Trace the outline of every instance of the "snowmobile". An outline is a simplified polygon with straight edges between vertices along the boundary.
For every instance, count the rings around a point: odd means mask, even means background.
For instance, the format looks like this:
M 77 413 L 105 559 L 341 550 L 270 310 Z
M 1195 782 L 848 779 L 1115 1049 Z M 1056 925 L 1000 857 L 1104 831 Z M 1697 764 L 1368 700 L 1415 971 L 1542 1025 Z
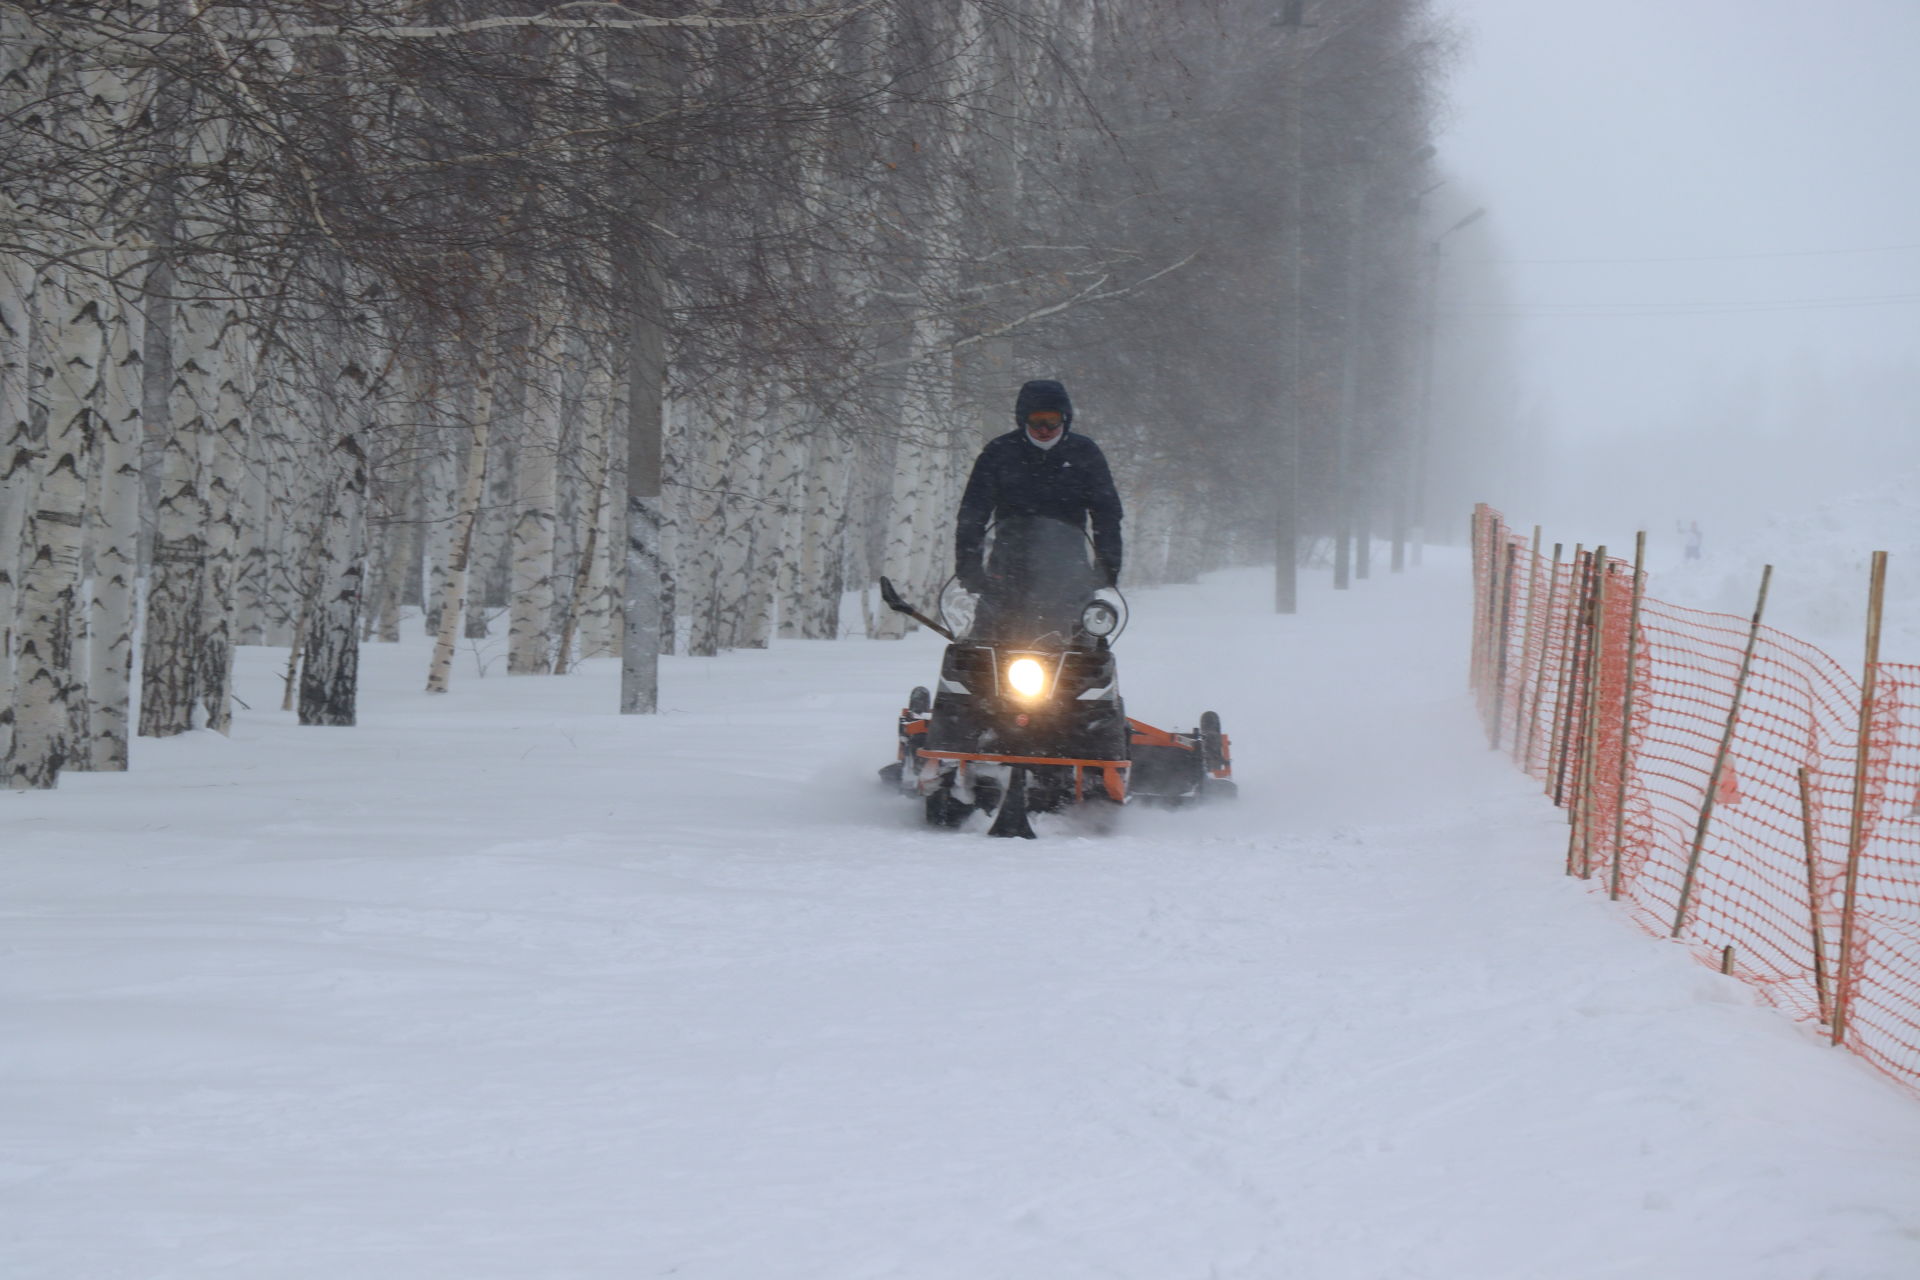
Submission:
M 1233 795 L 1230 743 L 1215 712 L 1206 712 L 1189 732 L 1166 731 L 1125 715 L 1112 647 L 1126 625 L 1127 602 L 1095 568 L 1086 532 L 1056 519 L 1020 517 L 1000 520 L 989 532 L 986 590 L 977 596 L 950 580 L 942 592 L 938 621 L 903 600 L 889 579 L 880 579 L 882 600 L 948 640 L 936 689 L 913 688 L 898 721 L 896 760 L 879 771 L 884 782 L 923 802 L 928 824 L 956 828 L 976 811 L 990 813 L 992 836 L 1034 838 L 1029 814 L 1090 805 L 1117 806 L 1137 802 L 1170 806 Z

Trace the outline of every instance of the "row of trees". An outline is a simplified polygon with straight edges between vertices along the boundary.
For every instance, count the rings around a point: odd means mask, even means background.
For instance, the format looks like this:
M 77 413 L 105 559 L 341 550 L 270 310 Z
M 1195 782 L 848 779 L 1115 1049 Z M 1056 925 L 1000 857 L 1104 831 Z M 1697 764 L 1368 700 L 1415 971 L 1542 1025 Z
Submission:
M 446 689 L 456 642 L 505 623 L 510 673 L 562 673 L 586 654 L 622 653 L 624 711 L 652 710 L 656 657 L 840 634 L 842 595 L 884 573 L 926 595 L 947 575 L 951 510 L 978 445 L 1008 425 L 1012 391 L 1027 376 L 1064 376 L 1113 462 L 1129 507 L 1129 582 L 1181 579 L 1218 564 L 1276 557 L 1281 607 L 1291 607 L 1291 568 L 1317 544 L 1364 557 L 1374 516 L 1395 516 L 1396 550 L 1421 497 L 1424 211 L 1439 35 L 1417 0 L 1207 0 L 1135 11 L 1085 0 L 748 0 L 732 3 L 502 0 L 39 0 L 0 4 L 0 743 L 11 786 L 50 787 L 63 769 L 124 769 L 129 735 L 227 727 L 234 645 L 284 644 L 302 723 L 351 724 L 359 643 L 397 639 L 411 607 L 435 641 L 427 687 Z M 868 633 L 899 636 L 903 620 L 881 612 Z

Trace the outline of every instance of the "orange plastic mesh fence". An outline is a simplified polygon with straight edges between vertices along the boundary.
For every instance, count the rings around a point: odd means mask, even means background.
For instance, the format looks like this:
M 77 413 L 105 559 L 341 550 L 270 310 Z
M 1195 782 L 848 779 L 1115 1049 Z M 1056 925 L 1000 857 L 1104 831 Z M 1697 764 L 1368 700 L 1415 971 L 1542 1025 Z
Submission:
M 1685 939 L 1703 959 L 1755 985 L 1776 1007 L 1833 1030 L 1840 1042 L 1912 1089 L 1920 1090 L 1920 666 L 1877 665 L 1866 751 L 1860 751 L 1863 687 L 1838 661 L 1811 645 L 1747 618 L 1683 608 L 1636 593 L 1632 563 L 1597 551 L 1550 549 L 1511 533 L 1496 512 L 1482 507 L 1475 520 L 1474 688 L 1491 745 L 1508 752 L 1570 816 L 1566 869 L 1620 900 L 1649 932 Z
M 1920 1081 L 1920 665 L 1882 664 L 1877 668 L 1870 745 L 1868 822 L 1854 889 L 1853 949 L 1846 1000 L 1847 1042 L 1876 1066 L 1908 1082 Z

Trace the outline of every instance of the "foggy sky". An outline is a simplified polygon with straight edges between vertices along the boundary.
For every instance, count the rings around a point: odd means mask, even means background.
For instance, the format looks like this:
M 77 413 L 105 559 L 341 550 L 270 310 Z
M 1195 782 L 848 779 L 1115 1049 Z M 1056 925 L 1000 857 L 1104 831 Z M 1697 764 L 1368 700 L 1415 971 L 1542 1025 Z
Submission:
M 1487 206 L 1487 237 L 1457 237 L 1453 270 L 1484 266 L 1501 273 L 1514 316 L 1515 414 L 1541 441 L 1538 503 L 1668 525 L 1687 506 L 1735 519 L 1728 499 L 1689 496 L 1709 487 L 1745 490 L 1760 509 L 1834 494 L 1920 461 L 1920 76 L 1920 3 L 1915 0 L 1620 0 L 1604 5 L 1557 0 L 1439 0 L 1468 40 L 1452 82 L 1439 150 L 1456 203 Z

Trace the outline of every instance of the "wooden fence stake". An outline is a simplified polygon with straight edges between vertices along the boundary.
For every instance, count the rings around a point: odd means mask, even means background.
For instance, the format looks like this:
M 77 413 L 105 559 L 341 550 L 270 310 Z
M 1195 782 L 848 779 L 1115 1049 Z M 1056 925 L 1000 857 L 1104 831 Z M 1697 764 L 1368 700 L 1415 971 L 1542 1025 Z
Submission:
M 1484 695 L 1482 676 L 1484 653 L 1484 631 L 1483 620 L 1487 611 L 1487 599 L 1490 594 L 1490 583 L 1486 583 L 1484 543 L 1482 531 L 1484 504 L 1476 503 L 1471 517 L 1469 546 L 1471 550 L 1474 600 L 1471 643 L 1469 685 L 1478 698 Z
M 1502 567 L 1498 621 L 1493 633 L 1494 655 L 1492 666 L 1494 679 L 1492 713 L 1489 721 L 1490 749 L 1499 750 L 1503 737 L 1506 702 L 1506 687 L 1510 646 L 1508 641 L 1512 620 L 1512 602 L 1517 548 L 1510 539 L 1504 539 L 1504 553 L 1499 557 Z
M 1723 947 L 1720 969 L 1721 974 L 1730 976 L 1734 973 L 1735 959 L 1735 949 L 1732 944 L 1728 944 Z
M 1857 905 L 1858 872 L 1864 841 L 1872 724 L 1878 669 L 1887 562 L 1887 552 L 1877 551 L 1872 555 L 1866 649 L 1842 910 L 1841 929 L 1831 1042 L 1836 1045 L 1843 1044 L 1850 1010 L 1854 964 L 1854 940 Z
M 1525 761 L 1521 753 L 1526 736 L 1526 718 L 1533 663 L 1532 655 L 1537 623 L 1541 610 L 1538 592 L 1541 562 L 1540 547 L 1542 536 L 1541 526 L 1534 525 L 1532 535 L 1526 593 L 1525 622 L 1523 627 L 1522 644 L 1519 651 L 1520 673 L 1514 705 L 1513 755 L 1524 771 Z
M 1471 683 L 1476 695 L 1478 711 L 1484 721 L 1488 704 L 1488 656 L 1491 651 L 1489 637 L 1493 622 L 1498 589 L 1498 571 L 1495 556 L 1498 532 L 1498 522 L 1490 507 L 1483 503 L 1475 507 L 1473 535 L 1476 605 L 1474 613 Z
M 1613 837 L 1612 863 L 1609 890 L 1609 899 L 1618 900 L 1622 888 L 1624 825 L 1626 813 L 1635 699 L 1635 679 L 1639 631 L 1643 594 L 1646 534 L 1640 530 L 1636 535 L 1633 585 L 1629 615 L 1619 757 L 1618 790 Z
M 1583 632 L 1589 604 L 1588 598 L 1590 558 L 1577 543 L 1570 575 L 1577 585 L 1570 581 L 1570 598 L 1560 686 L 1556 691 L 1553 758 L 1550 762 L 1550 787 L 1556 807 L 1565 807 L 1565 786 L 1572 727 L 1576 706 Z
M 1579 772 L 1577 777 L 1576 818 L 1570 837 L 1568 860 L 1570 869 L 1578 848 L 1581 879 L 1592 878 L 1592 803 L 1599 718 L 1597 712 L 1600 660 L 1604 645 L 1606 589 L 1610 573 L 1606 546 L 1600 545 L 1594 551 L 1594 581 L 1592 615 L 1588 638 L 1583 708 L 1579 730 Z
M 1677 939 L 1682 932 L 1719 787 L 1731 748 L 1759 634 L 1773 566 L 1764 566 L 1758 597 L 1742 662 L 1736 681 L 1726 727 L 1708 781 L 1670 935 Z
M 1540 711 L 1546 685 L 1549 647 L 1548 638 L 1553 630 L 1558 599 L 1558 592 L 1563 544 L 1555 543 L 1549 582 L 1549 590 L 1540 628 L 1540 654 L 1534 675 L 1532 704 L 1528 714 L 1525 741 L 1522 748 L 1521 761 L 1523 770 L 1529 765 L 1538 729 Z
M 1503 612 L 1507 598 L 1507 580 L 1513 576 L 1513 549 L 1507 545 L 1507 522 L 1496 515 L 1492 538 L 1486 550 L 1488 573 L 1486 597 L 1486 651 L 1480 660 L 1480 677 L 1486 681 L 1486 697 L 1480 701 L 1480 724 L 1491 744 L 1500 722 L 1501 666 L 1507 652 L 1507 621 Z
M 1801 767 L 1798 774 L 1810 907 L 1813 968 L 1820 1023 L 1827 1026 L 1832 1018 L 1831 1001 L 1821 912 L 1816 840 L 1808 769 Z

